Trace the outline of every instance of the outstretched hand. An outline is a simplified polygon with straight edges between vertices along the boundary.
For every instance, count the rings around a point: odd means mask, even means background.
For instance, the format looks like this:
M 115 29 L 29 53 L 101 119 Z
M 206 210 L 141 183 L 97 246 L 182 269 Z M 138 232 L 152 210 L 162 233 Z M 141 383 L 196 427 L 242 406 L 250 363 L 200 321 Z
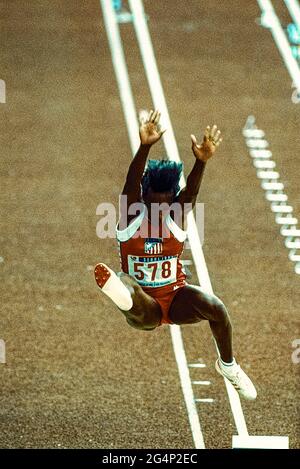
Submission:
M 161 130 L 161 126 L 159 124 L 161 113 L 157 110 L 148 112 L 143 110 L 139 114 L 139 122 L 140 124 L 139 131 L 141 143 L 145 145 L 152 145 L 158 141 L 166 130 Z
M 201 161 L 205 162 L 214 155 L 216 149 L 222 141 L 222 137 L 220 137 L 221 133 L 220 130 L 218 130 L 216 125 L 214 125 L 211 130 L 210 126 L 207 126 L 204 135 L 201 145 L 197 143 L 197 139 L 193 134 L 191 135 L 192 145 L 192 149 L 195 157 Z

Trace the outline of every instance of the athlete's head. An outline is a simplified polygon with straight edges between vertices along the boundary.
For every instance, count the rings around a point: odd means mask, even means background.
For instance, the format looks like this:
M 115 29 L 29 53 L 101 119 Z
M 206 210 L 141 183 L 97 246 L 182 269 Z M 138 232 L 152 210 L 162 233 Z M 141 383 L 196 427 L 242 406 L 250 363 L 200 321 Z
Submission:
M 183 162 L 178 162 L 166 160 L 153 160 L 149 159 L 141 182 L 142 186 L 142 197 L 149 211 L 151 204 L 156 203 L 160 204 L 165 203 L 171 205 L 180 188 L 179 183 L 183 168 Z

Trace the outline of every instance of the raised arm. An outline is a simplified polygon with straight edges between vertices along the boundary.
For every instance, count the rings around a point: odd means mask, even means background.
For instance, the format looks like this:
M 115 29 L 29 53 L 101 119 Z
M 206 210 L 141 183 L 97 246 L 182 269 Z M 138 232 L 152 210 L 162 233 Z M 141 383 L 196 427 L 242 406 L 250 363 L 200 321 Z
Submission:
M 142 110 L 139 115 L 139 126 L 140 146 L 135 156 L 130 164 L 122 194 L 127 196 L 127 204 L 121 204 L 121 217 L 122 221 L 127 220 L 127 213 L 128 207 L 133 203 L 141 201 L 141 181 L 151 146 L 159 140 L 165 131 L 166 130 L 161 130 L 159 123 L 161 113 L 157 110 L 153 111 L 151 109 L 150 113 Z
M 177 198 L 176 201 L 182 204 L 189 203 L 194 207 L 200 187 L 206 163 L 214 154 L 217 148 L 220 144 L 222 140 L 220 130 L 218 130 L 216 125 L 214 125 L 211 130 L 210 126 L 207 126 L 205 131 L 202 143 L 199 145 L 195 136 L 191 135 L 193 153 L 196 159 L 193 167 L 187 179 L 186 187 L 182 189 Z
M 158 110 L 154 111 L 151 110 L 149 114 L 142 111 L 139 116 L 140 128 L 139 126 L 140 146 L 135 156 L 131 162 L 128 171 L 124 187 L 122 193 L 123 195 L 127 195 L 128 203 L 136 202 L 140 200 L 141 192 L 141 187 L 140 185 L 146 162 L 151 146 L 159 140 L 164 132 L 161 129 L 159 124 L 160 114 Z

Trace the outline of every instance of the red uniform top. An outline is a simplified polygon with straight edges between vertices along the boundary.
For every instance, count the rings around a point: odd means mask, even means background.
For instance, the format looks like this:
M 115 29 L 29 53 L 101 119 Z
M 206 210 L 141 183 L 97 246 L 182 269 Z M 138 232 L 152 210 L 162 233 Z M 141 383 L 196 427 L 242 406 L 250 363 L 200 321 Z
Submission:
M 145 209 L 124 229 L 119 231 L 117 224 L 116 232 L 119 248 L 119 253 L 122 271 L 133 276 L 142 288 L 146 292 L 153 297 L 166 293 L 171 292 L 185 285 L 186 275 L 182 269 L 182 265 L 180 261 L 180 256 L 183 250 L 187 233 L 178 226 L 169 214 L 160 223 L 156 228 L 145 215 Z

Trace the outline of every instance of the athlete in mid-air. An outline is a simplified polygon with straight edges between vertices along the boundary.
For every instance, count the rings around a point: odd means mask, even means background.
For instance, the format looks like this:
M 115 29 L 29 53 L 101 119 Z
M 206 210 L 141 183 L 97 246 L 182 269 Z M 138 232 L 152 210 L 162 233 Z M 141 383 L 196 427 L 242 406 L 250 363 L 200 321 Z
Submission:
M 147 160 L 151 146 L 159 140 L 164 132 L 159 125 L 160 113 L 156 110 L 140 114 L 140 146 L 130 165 L 120 200 L 120 218 L 116 230 L 122 272 L 116 273 L 103 263 L 96 264 L 95 275 L 97 284 L 125 316 L 127 323 L 137 329 L 150 331 L 163 324 L 192 324 L 204 320 L 208 321 L 220 353 L 215 365 L 218 372 L 230 381 L 242 397 L 251 400 L 256 399 L 256 390 L 251 381 L 237 363 L 233 355 L 232 342 L 232 327 L 228 311 L 221 300 L 216 296 L 207 292 L 199 286 L 188 284 L 180 259 L 186 237 L 186 218 L 188 213 L 195 205 L 206 163 L 214 154 L 222 139 L 216 125 L 206 128 L 202 143 L 198 144 L 195 136 L 191 135 L 193 153 L 195 157 L 195 162 L 185 187 L 181 191 L 179 183 L 182 172 L 182 163 L 165 160 Z

